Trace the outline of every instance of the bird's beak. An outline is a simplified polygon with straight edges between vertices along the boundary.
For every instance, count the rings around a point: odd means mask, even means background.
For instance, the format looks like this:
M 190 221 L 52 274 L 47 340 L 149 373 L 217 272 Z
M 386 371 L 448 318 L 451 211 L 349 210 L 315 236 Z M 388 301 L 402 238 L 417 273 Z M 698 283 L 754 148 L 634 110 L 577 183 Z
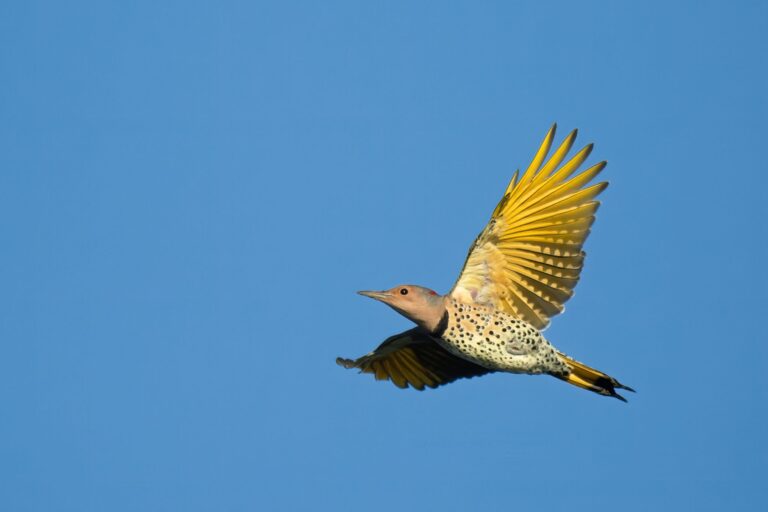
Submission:
M 375 299 L 384 302 L 391 298 L 391 293 L 384 291 L 358 291 L 357 293 L 361 295 Z

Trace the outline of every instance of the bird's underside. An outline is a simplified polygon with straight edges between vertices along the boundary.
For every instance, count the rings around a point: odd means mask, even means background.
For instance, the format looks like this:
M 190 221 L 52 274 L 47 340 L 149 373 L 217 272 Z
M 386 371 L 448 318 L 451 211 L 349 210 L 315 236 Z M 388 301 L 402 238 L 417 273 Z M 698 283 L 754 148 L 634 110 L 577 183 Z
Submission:
M 606 165 L 601 162 L 573 176 L 592 151 L 591 143 L 565 162 L 577 132 L 572 131 L 547 160 L 555 131 L 553 126 L 525 172 L 519 178 L 516 172 L 488 224 L 471 247 L 462 271 L 452 290 L 445 297 L 420 286 L 404 285 L 380 292 L 359 292 L 387 304 L 416 323 L 417 327 L 388 338 L 374 351 L 355 360 L 337 358 L 337 363 L 347 368 L 358 368 L 361 372 L 374 374 L 377 380 L 390 379 L 397 387 L 434 388 L 454 381 L 497 371 L 533 374 L 549 374 L 581 388 L 623 400 L 615 389 L 632 390 L 613 378 L 559 352 L 540 334 L 550 318 L 562 312 L 578 281 L 585 255 L 582 247 L 590 231 L 599 202 L 594 198 L 608 186 L 606 182 L 588 184 Z

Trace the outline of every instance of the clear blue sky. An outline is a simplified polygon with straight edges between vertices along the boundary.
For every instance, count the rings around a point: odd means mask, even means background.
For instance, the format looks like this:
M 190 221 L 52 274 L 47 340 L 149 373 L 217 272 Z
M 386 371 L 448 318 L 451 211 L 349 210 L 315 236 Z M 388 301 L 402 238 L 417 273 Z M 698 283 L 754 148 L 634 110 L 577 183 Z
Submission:
M 765 312 L 766 296 L 766 181 L 768 8 L 764 2 L 26 2 L 4 2 L 0 8 L 0 505 L 3 511 L 504 510 L 748 510 L 763 494 L 768 455 Z M 588 262 L 575 297 L 546 333 L 556 346 L 638 388 L 628 404 L 596 396 L 545 377 L 494 375 L 419 394 L 336 367 L 335 356 L 359 356 L 409 324 L 403 317 L 353 292 L 411 282 L 447 291 L 514 169 L 525 165 L 553 120 L 565 131 L 578 126 L 581 143 L 596 142 L 593 160 L 608 159 L 609 187 L 587 248 Z

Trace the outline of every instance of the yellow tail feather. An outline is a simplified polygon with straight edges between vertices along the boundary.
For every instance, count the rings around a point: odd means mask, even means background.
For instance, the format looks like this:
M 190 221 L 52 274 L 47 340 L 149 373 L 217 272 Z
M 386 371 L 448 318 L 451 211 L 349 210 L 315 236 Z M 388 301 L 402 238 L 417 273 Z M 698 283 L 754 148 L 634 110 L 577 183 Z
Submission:
M 565 354 L 558 352 L 558 354 L 568 366 L 570 370 L 569 375 L 553 375 L 575 386 L 606 396 L 611 396 L 625 402 L 627 401 L 624 397 L 615 392 L 616 389 L 624 389 L 634 393 L 634 389 L 624 385 L 614 378 L 573 359 Z

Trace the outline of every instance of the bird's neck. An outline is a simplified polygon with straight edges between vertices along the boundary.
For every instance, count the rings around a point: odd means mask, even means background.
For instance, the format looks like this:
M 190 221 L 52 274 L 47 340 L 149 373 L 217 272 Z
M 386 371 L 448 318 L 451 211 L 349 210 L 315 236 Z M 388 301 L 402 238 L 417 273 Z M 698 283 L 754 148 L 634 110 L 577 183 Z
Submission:
M 440 336 L 446 327 L 449 319 L 448 312 L 446 305 L 446 298 L 443 296 L 438 296 L 417 311 L 413 311 L 409 313 L 401 312 L 424 329 L 436 336 Z
M 447 328 L 449 321 L 449 313 L 446 308 L 443 314 L 440 321 L 437 325 L 435 329 L 429 332 L 435 336 L 441 337 Z

